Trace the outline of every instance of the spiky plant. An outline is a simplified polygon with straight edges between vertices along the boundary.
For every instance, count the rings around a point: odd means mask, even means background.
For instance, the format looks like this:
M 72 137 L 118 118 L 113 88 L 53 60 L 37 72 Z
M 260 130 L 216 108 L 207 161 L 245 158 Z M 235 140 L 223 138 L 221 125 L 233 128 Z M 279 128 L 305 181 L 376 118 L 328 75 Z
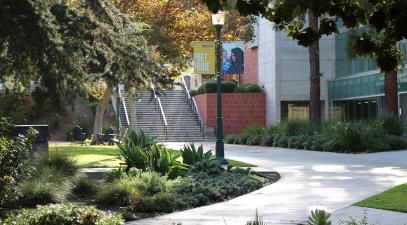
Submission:
M 317 210 L 311 211 L 311 215 L 308 218 L 308 225 L 331 225 L 330 216 L 331 216 L 330 213 L 329 213 L 324 210 L 320 210 L 316 209 Z

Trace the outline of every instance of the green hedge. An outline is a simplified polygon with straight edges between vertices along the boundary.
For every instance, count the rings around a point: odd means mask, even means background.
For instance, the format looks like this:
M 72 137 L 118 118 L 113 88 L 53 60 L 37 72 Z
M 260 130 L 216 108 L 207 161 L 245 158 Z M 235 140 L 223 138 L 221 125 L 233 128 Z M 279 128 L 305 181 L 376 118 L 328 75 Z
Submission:
M 263 91 L 261 87 L 256 84 L 242 84 L 238 86 L 237 86 L 234 92 L 241 93 L 262 93 Z
M 296 120 L 279 123 L 264 127 L 252 126 L 244 130 L 239 134 L 229 135 L 225 137 L 225 142 L 229 144 L 240 144 L 269 146 L 320 151 L 351 153 L 373 152 L 382 151 L 407 149 L 407 140 L 401 136 L 403 129 L 401 122 L 397 118 L 391 117 L 377 119 L 373 121 L 349 122 L 329 122 L 318 125 L 305 121 Z
M 35 209 L 25 209 L 21 210 L 16 214 L 9 216 L 0 224 L 5 225 L 41 225 L 45 224 L 50 225 L 73 224 L 82 225 L 120 225 L 124 224 L 124 222 L 120 215 L 115 214 L 95 209 L 97 208 L 86 206 L 79 206 L 71 204 L 52 204 L 44 206 L 39 206 Z
M 238 86 L 237 86 L 236 82 L 232 81 L 222 81 L 221 86 L 222 84 L 222 93 L 230 93 L 234 92 L 239 93 L 260 93 L 264 91 L 256 84 L 242 84 Z M 217 89 L 217 85 L 216 81 L 208 81 L 203 84 L 196 90 L 190 90 L 190 95 L 193 96 L 208 93 L 216 93 Z

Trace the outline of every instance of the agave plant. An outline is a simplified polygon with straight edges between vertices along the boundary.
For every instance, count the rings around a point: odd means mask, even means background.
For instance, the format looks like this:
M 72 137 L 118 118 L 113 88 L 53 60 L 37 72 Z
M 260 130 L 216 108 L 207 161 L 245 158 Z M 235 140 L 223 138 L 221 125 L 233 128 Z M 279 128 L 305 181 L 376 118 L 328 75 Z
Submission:
M 174 178 L 183 174 L 187 171 L 187 166 L 179 161 L 178 162 L 179 155 L 174 151 L 169 150 L 163 145 L 155 145 L 151 150 L 150 154 L 148 155 L 150 156 L 149 163 L 149 168 L 153 171 L 160 173 L 162 175 L 168 175 L 169 178 Z
M 212 154 L 210 150 L 204 153 L 203 149 L 203 145 L 201 145 L 196 149 L 195 145 L 192 142 L 189 146 L 185 146 L 184 144 L 184 148 L 181 151 L 183 162 L 184 163 L 188 165 L 194 165 L 199 162 L 205 161 L 206 160 L 210 160 Z
M 320 210 L 316 209 L 317 210 L 311 211 L 311 214 L 308 218 L 308 225 L 331 225 L 330 217 L 330 213 L 329 213 L 324 210 Z
M 122 143 L 117 144 L 119 151 L 119 159 L 123 161 L 127 165 L 126 172 L 127 174 L 131 168 L 134 167 L 141 170 L 145 171 L 147 167 L 148 159 L 148 150 L 157 143 L 155 139 L 156 138 L 145 135 L 142 131 L 138 132 L 132 131 L 128 136 Z

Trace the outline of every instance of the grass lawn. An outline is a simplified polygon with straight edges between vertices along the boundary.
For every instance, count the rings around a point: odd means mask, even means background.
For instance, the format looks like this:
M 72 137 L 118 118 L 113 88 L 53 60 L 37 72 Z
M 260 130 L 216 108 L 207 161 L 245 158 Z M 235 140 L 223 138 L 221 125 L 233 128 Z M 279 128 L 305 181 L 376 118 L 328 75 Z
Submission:
M 50 152 L 55 152 L 59 153 L 66 154 L 72 159 L 76 161 L 79 167 L 86 168 L 93 168 L 114 167 L 118 167 L 121 162 L 117 157 L 119 155 L 117 146 L 89 146 L 74 144 L 66 144 L 62 145 L 56 144 L 58 145 L 50 145 L 49 148 Z M 237 167 L 255 167 L 255 165 L 233 160 L 228 160 L 230 165 Z
M 383 192 L 374 196 L 370 197 L 355 204 L 357 206 L 373 208 L 388 210 L 403 212 L 407 212 L 407 183 L 400 185 Z

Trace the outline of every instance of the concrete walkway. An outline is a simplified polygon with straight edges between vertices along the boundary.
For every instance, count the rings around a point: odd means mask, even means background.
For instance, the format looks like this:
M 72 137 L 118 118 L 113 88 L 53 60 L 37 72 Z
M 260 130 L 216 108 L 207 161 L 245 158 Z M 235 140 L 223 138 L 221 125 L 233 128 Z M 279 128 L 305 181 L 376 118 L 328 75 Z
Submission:
M 239 160 L 257 165 L 261 167 L 279 172 L 282 177 L 278 182 L 246 195 L 224 202 L 144 220 L 135 221 L 128 224 L 157 225 L 170 225 L 181 221 L 183 225 L 243 225 L 254 216 L 256 208 L 265 221 L 271 222 L 271 224 L 300 224 L 307 220 L 307 216 L 311 210 L 318 208 L 333 212 L 334 222 L 352 216 L 363 217 L 363 208 L 349 206 L 357 201 L 385 190 L 395 185 L 407 182 L 407 151 L 403 151 L 367 154 L 342 154 L 317 152 L 276 148 L 230 145 L 225 145 L 226 158 Z M 373 210 L 367 216 L 372 216 L 372 223 L 379 225 L 403 225 L 407 223 L 407 214 Z M 185 143 L 167 143 L 168 147 L 179 148 Z M 207 149 L 214 149 L 214 144 L 204 144 Z M 384 217 L 380 219 L 382 212 Z

